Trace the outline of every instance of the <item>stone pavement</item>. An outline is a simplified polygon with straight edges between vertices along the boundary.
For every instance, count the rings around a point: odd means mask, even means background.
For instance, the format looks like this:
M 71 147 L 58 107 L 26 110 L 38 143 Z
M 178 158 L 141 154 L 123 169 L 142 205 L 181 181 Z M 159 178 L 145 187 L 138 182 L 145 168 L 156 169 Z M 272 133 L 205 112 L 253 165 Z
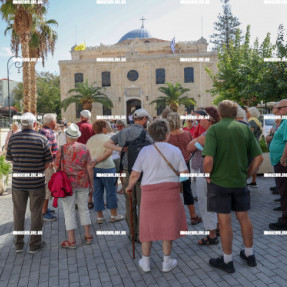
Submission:
M 62 287 L 69 286 L 151 286 L 182 286 L 186 287 L 191 286 L 235 286 L 256 286 L 260 287 L 269 286 L 287 286 L 287 251 L 286 236 L 271 236 L 263 235 L 263 231 L 268 229 L 269 222 L 276 222 L 281 213 L 273 211 L 273 207 L 279 206 L 273 200 L 278 197 L 270 194 L 269 187 L 274 185 L 274 179 L 258 177 L 259 188 L 251 190 L 252 206 L 250 216 L 254 226 L 254 236 L 255 250 L 258 263 L 257 267 L 249 267 L 239 256 L 239 251 L 243 246 L 238 221 L 233 221 L 234 232 L 233 257 L 236 273 L 228 274 L 220 270 L 215 270 L 208 265 L 209 258 L 221 255 L 221 245 L 211 246 L 198 246 L 196 241 L 203 236 L 187 236 L 174 242 L 172 255 L 178 260 L 178 267 L 168 273 L 161 272 L 162 252 L 160 242 L 153 243 L 151 258 L 151 273 L 145 273 L 140 270 L 138 263 L 141 253 L 140 243 L 136 243 L 136 259 L 132 260 L 132 246 L 126 235 L 110 236 L 96 235 L 97 230 L 128 230 L 125 221 L 114 223 L 109 222 L 109 212 L 104 212 L 106 222 L 100 226 L 96 222 L 96 217 L 94 211 L 90 211 L 92 222 L 92 232 L 94 239 L 92 245 L 85 245 L 83 228 L 76 229 L 76 240 L 79 247 L 75 250 L 65 250 L 60 247 L 60 243 L 65 239 L 65 227 L 61 202 L 56 212 L 58 221 L 45 223 L 43 233 L 47 246 L 44 250 L 34 255 L 28 254 L 28 244 L 25 244 L 24 252 L 16 255 L 12 235 L 13 223 L 11 194 L 0 196 L 0 287 L 11 286 L 58 286 Z M 119 194 L 119 213 L 124 214 L 124 196 Z M 202 223 L 191 227 L 189 216 L 186 210 L 190 230 L 203 230 Z M 26 215 L 26 230 L 29 230 L 30 220 L 29 210 Z M 196 183 L 192 183 L 193 189 L 201 187 L 202 180 L 198 179 Z M 25 242 L 28 243 L 29 236 L 25 236 Z

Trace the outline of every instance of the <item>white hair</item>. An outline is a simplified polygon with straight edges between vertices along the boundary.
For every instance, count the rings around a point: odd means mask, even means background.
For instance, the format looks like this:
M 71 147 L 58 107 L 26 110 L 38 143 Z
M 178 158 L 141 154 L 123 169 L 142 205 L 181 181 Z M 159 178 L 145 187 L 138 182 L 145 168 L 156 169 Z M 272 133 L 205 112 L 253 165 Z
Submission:
M 244 109 L 239 106 L 238 107 L 236 118 L 241 119 L 246 119 L 246 113 Z
M 251 116 L 252 117 L 256 117 L 257 119 L 260 115 L 260 114 L 259 110 L 255 107 L 251 107 L 247 109 L 247 110 Z
M 56 121 L 57 117 L 57 115 L 52 113 L 47 113 L 49 114 L 45 114 L 43 117 L 43 124 L 49 124 L 54 121 Z

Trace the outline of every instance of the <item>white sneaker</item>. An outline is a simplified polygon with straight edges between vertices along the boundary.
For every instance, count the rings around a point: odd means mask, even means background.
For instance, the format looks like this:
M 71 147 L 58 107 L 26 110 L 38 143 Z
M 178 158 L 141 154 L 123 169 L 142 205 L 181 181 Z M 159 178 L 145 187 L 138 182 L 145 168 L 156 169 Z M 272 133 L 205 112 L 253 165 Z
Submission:
M 110 222 L 115 222 L 120 221 L 126 218 L 122 215 L 118 214 L 119 215 L 113 216 L 110 217 Z
M 163 261 L 162 270 L 164 272 L 168 272 L 172 270 L 173 268 L 177 266 L 177 260 L 175 259 L 171 259 L 167 261 Z
M 140 259 L 139 261 L 139 265 L 142 269 L 144 272 L 150 272 L 150 260 L 146 260 Z

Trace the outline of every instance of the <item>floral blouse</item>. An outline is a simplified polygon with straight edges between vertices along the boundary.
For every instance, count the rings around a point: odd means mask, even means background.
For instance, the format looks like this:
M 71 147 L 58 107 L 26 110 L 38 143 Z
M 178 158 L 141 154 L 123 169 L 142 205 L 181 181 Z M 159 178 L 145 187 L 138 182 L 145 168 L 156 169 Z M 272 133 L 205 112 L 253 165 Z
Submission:
M 66 174 L 73 188 L 86 188 L 90 186 L 90 182 L 87 170 L 87 165 L 92 163 L 91 155 L 86 145 L 76 142 L 74 144 L 70 143 L 63 145 L 63 158 L 61 168 Z M 57 152 L 55 160 L 55 167 L 57 171 L 60 165 L 61 152 L 61 148 Z M 63 168 L 64 165 L 64 170 Z

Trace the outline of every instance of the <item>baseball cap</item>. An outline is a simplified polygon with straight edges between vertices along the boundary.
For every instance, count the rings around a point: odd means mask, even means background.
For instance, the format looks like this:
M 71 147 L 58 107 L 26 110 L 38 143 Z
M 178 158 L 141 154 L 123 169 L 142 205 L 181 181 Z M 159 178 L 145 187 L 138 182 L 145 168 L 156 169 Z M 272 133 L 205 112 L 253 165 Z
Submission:
M 140 109 L 136 110 L 133 114 L 133 118 L 135 119 L 139 118 L 148 117 L 148 118 L 151 122 L 152 119 L 149 115 L 147 111 L 144 109 Z
M 80 113 L 80 115 L 84 117 L 85 118 L 91 118 L 91 112 L 88 110 L 82 110 Z
M 33 113 L 27 112 L 23 114 L 22 113 L 21 120 L 21 125 L 24 126 L 28 126 L 34 124 L 35 121 L 36 123 L 36 117 L 32 114 Z

